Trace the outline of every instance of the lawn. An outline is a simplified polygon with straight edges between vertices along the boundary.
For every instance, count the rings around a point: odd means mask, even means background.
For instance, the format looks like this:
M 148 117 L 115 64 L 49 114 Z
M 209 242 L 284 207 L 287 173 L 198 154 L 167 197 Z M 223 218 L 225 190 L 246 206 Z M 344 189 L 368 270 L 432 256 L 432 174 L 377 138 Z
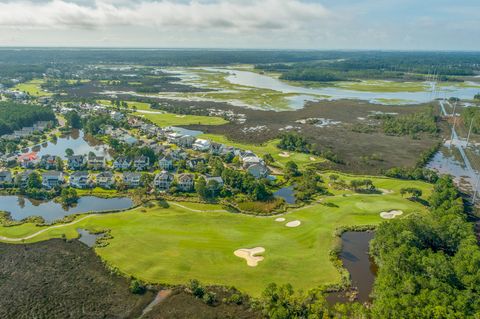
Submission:
M 379 215 L 380 211 L 399 209 L 405 212 L 404 216 L 414 212 L 425 212 L 425 207 L 401 197 L 398 192 L 401 187 L 414 186 L 427 190 L 431 187 L 425 183 L 373 178 L 378 187 L 391 187 L 394 192 L 383 195 L 340 194 L 324 199 L 339 207 L 329 207 L 317 204 L 284 214 L 286 221 L 298 220 L 303 223 L 297 228 L 286 228 L 283 223 L 274 221 L 276 217 L 257 217 L 218 211 L 219 205 L 200 205 L 180 203 L 183 207 L 172 204 L 167 209 L 156 206 L 149 208 L 140 207 L 123 213 L 96 215 L 83 220 L 76 224 L 49 230 L 29 241 L 38 241 L 65 235 L 69 238 L 77 237 L 76 228 L 84 228 L 94 231 L 110 229 L 113 237 L 108 246 L 95 250 L 109 265 L 116 267 L 122 272 L 149 282 L 175 284 L 185 283 L 194 277 L 207 284 L 234 286 L 257 297 L 269 282 L 290 283 L 297 289 L 307 289 L 326 284 L 339 283 L 340 275 L 329 259 L 329 253 L 335 242 L 334 231 L 341 226 L 375 224 L 382 221 Z M 232 254 L 236 249 L 258 247 L 265 247 L 264 259 L 255 267 L 247 267 L 246 262 Z M 40 229 L 29 224 L 0 228 L 0 235 L 14 237 L 24 236 Z M 194 212 L 184 207 L 204 210 L 204 212 Z
M 41 87 L 41 86 L 44 82 L 44 80 L 40 79 L 35 79 L 28 82 L 17 84 L 15 87 L 16 90 L 22 91 L 31 95 L 32 96 L 41 97 L 50 96 L 53 94 L 52 93 L 44 91 Z
M 190 115 L 180 115 L 169 113 L 145 113 L 137 112 L 136 115 L 141 116 L 151 121 L 158 126 L 163 127 L 172 126 L 193 125 L 191 124 L 206 125 L 221 125 L 229 122 L 219 117 L 202 116 Z

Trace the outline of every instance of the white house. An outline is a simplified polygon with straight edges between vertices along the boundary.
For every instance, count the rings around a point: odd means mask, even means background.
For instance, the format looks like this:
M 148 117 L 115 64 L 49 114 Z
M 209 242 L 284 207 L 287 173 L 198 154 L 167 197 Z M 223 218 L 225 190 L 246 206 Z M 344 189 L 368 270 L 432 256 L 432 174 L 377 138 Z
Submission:
M 99 187 L 106 188 L 110 188 L 114 185 L 115 181 L 114 175 L 110 172 L 106 171 L 108 172 L 102 172 L 96 175 L 96 183 Z
M 123 175 L 123 181 L 127 187 L 134 188 L 139 187 L 141 184 L 141 173 L 133 172 L 124 172 Z
M 150 161 L 149 157 L 141 155 L 141 156 L 136 157 L 134 160 L 134 168 L 137 170 L 143 170 L 147 169 L 150 165 Z
M 78 171 L 70 175 L 69 183 L 71 187 L 78 188 L 84 188 L 88 187 L 89 183 L 89 173 L 85 171 Z
M 211 142 L 209 140 L 201 139 L 197 139 L 193 145 L 192 146 L 193 149 L 199 151 L 207 151 L 209 150 L 211 146 Z
M 179 189 L 186 192 L 191 191 L 194 189 L 194 176 L 191 174 L 180 174 L 177 178 L 178 189 Z
M 129 158 L 125 156 L 120 156 L 115 159 L 113 163 L 113 168 L 117 170 L 126 170 L 130 168 L 132 164 L 132 160 Z

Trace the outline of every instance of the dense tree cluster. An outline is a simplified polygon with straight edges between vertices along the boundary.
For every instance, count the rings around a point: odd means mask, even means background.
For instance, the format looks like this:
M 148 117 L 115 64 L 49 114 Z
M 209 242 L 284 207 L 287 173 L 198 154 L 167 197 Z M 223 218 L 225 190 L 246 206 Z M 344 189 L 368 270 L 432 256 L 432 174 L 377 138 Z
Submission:
M 12 133 L 15 130 L 30 126 L 39 121 L 55 121 L 55 115 L 51 109 L 37 105 L 29 104 L 22 104 L 10 102 L 0 102 L 0 135 Z
M 296 133 L 290 133 L 285 133 L 280 136 L 280 141 L 277 145 L 280 149 L 284 150 L 293 151 L 304 153 L 310 153 L 314 154 L 317 153 L 315 149 L 315 145 L 311 144 L 305 137 L 300 135 Z
M 384 121 L 383 124 L 383 128 L 386 134 L 402 136 L 403 135 L 410 135 L 414 136 L 419 133 L 425 133 L 436 134 L 438 131 L 437 122 L 432 110 L 422 112 L 398 116 L 391 116 L 387 115 L 383 117 Z
M 472 224 L 467 223 L 462 200 L 451 179 L 443 176 L 436 183 L 430 200 L 431 214 L 425 215 L 417 215 L 412 218 L 399 219 L 384 223 L 379 226 L 371 246 L 372 253 L 380 269 L 375 283 L 372 313 L 373 318 L 476 318 L 480 310 L 478 299 L 480 283 L 480 252 L 474 232 Z

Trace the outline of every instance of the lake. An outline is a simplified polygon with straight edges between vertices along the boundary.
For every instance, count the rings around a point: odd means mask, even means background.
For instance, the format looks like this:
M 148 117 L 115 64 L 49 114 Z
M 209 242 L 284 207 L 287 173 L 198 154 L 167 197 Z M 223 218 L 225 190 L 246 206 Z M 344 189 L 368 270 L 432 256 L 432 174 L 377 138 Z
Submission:
M 108 147 L 92 137 L 86 134 L 81 130 L 73 130 L 70 134 L 58 138 L 56 142 L 47 142 L 33 147 L 28 151 L 35 151 L 39 157 L 46 155 L 58 156 L 66 160 L 65 150 L 68 148 L 72 149 L 76 155 L 85 155 L 93 151 L 96 155 L 109 157 L 108 151 Z
M 358 301 L 362 303 L 371 301 L 370 294 L 372 290 L 377 268 L 369 254 L 369 242 L 374 236 L 374 232 L 359 232 L 349 231 L 342 234 L 342 250 L 340 256 L 344 266 L 350 274 L 352 287 L 356 288 L 358 293 L 356 301 Z M 327 298 L 329 303 L 333 304 L 337 302 L 347 302 L 348 299 L 344 292 L 331 293 Z
M 40 216 L 44 218 L 45 222 L 50 223 L 72 214 L 92 212 L 103 212 L 115 210 L 123 210 L 133 207 L 133 201 L 129 198 L 125 197 L 115 198 L 101 198 L 93 196 L 84 196 L 80 198 L 77 204 L 71 207 L 64 207 L 59 203 L 54 202 L 53 200 L 47 201 L 39 201 L 20 196 L 0 196 L 0 211 L 10 212 L 12 220 L 19 221 L 31 216 Z
M 280 198 L 284 199 L 286 203 L 291 204 L 295 204 L 296 200 L 294 189 L 294 187 L 292 186 L 286 186 L 288 187 L 284 187 L 273 193 L 274 197 Z

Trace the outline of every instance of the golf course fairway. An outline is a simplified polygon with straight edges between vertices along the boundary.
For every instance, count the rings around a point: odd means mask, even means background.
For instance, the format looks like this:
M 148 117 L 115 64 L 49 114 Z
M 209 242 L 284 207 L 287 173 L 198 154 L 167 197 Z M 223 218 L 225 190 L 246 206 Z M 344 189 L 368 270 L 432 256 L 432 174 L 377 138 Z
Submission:
M 11 238 L 22 238 L 42 230 L 46 231 L 24 241 L 26 243 L 61 237 L 78 238 L 77 228 L 82 228 L 91 231 L 110 230 L 113 238 L 108 240 L 109 246 L 95 248 L 98 255 L 109 265 L 117 269 L 122 273 L 151 283 L 182 284 L 196 278 L 205 284 L 232 286 L 257 297 L 271 281 L 278 284 L 291 283 L 295 289 L 310 289 L 320 285 L 340 283 L 340 274 L 329 259 L 329 253 L 335 242 L 335 229 L 342 226 L 365 225 L 377 224 L 383 221 L 379 213 L 383 211 L 400 210 L 405 213 L 399 218 L 406 218 L 414 212 L 423 213 L 427 209 L 420 204 L 402 197 L 398 192 L 401 187 L 420 187 L 423 191 L 423 199 L 428 198 L 432 186 L 426 183 L 375 178 L 374 185 L 391 191 L 383 194 L 357 194 L 347 191 L 330 196 L 322 197 L 320 202 L 283 214 L 284 222 L 275 221 L 279 216 L 259 217 L 222 211 L 222 206 L 215 205 L 173 202 L 165 209 L 153 201 L 151 207 L 139 207 L 126 212 L 78 216 L 76 222 L 55 228 L 40 227 L 30 224 L 8 227 L 0 227 L 0 236 Z M 259 255 L 265 258 L 254 267 L 248 266 L 244 259 L 235 256 L 234 252 L 239 249 L 250 249 L 261 246 L 266 250 Z M 297 227 L 285 227 L 286 223 L 297 220 L 302 223 Z

